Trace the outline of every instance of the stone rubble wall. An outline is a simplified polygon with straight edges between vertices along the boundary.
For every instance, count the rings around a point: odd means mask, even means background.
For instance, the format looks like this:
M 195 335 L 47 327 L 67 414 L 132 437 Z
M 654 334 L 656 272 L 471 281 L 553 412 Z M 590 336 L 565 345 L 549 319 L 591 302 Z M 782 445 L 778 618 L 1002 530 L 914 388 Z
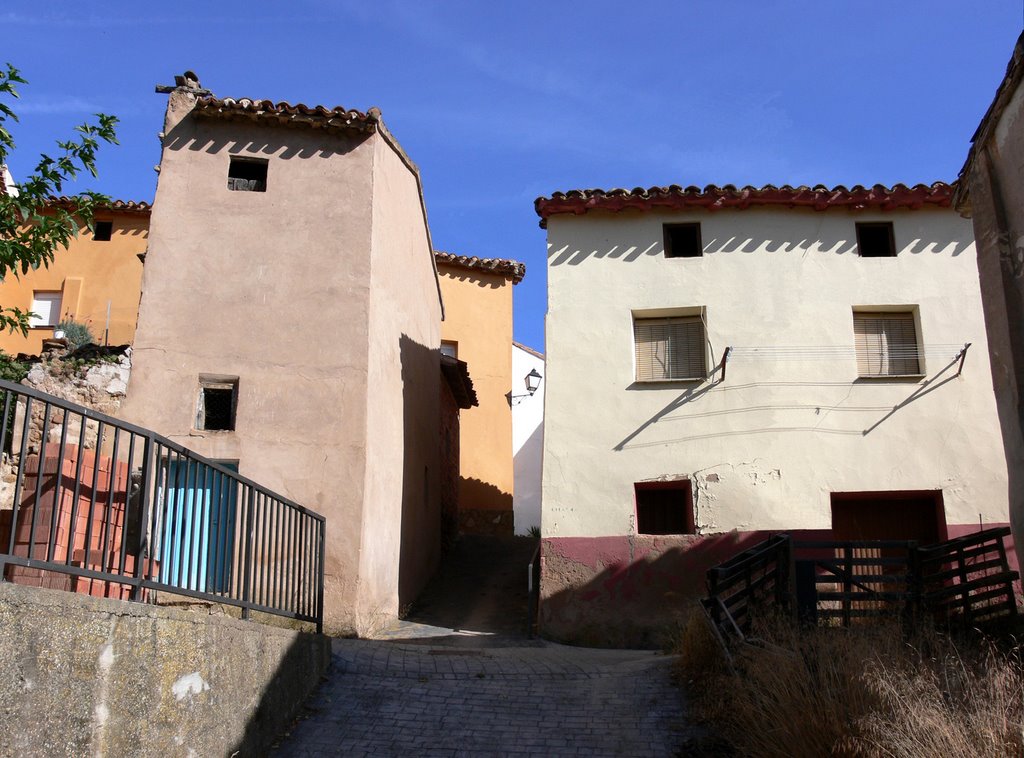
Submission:
M 32 366 L 22 384 L 31 388 L 108 415 L 116 415 L 125 397 L 131 370 L 131 348 L 99 348 L 95 346 L 76 352 L 61 348 L 48 350 Z M 4 454 L 0 463 L 0 510 L 12 508 L 24 409 L 19 406 L 14 423 L 14 436 L 11 455 Z M 28 454 L 36 454 L 41 448 L 43 425 L 42 406 L 34 404 L 27 446 Z M 61 438 L 65 414 L 59 409 L 54 409 L 50 416 L 50 424 L 47 432 L 48 442 L 58 443 Z M 81 426 L 79 417 L 74 416 L 68 421 L 67 444 L 78 444 Z M 87 424 L 83 448 L 90 449 L 96 448 L 97 430 L 96 424 Z

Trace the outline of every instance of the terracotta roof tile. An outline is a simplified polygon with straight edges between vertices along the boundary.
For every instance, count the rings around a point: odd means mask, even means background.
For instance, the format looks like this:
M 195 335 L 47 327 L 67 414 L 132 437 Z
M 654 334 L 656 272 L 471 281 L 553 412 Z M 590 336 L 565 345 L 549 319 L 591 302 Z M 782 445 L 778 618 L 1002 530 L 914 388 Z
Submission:
M 98 210 L 115 211 L 124 213 L 147 214 L 151 214 L 152 204 L 142 201 L 133 201 L 113 200 L 110 204 L 96 206 Z M 71 210 L 75 209 L 75 199 L 64 196 L 56 197 L 52 196 L 47 199 L 47 205 L 56 206 Z
M 818 211 L 833 208 L 890 210 L 903 208 L 914 209 L 929 205 L 949 208 L 955 186 L 942 182 L 936 182 L 930 185 L 920 184 L 909 187 L 901 183 L 890 187 L 879 185 L 868 187 L 857 185 L 848 189 L 844 186 L 827 187 L 823 185 L 797 187 L 766 185 L 761 187 L 725 185 L 656 187 L 627 189 L 587 189 L 553 193 L 550 197 L 537 198 L 534 205 L 544 227 L 549 216 L 559 214 L 581 215 L 591 210 L 618 211 L 631 208 L 646 211 L 658 209 L 678 210 L 692 208 L 712 211 L 725 208 L 743 209 L 752 206 L 779 205 L 789 207 L 808 207 Z
M 212 96 L 199 96 L 193 111 L 196 115 L 213 118 L 257 120 L 277 125 L 297 125 L 338 130 L 373 131 L 382 116 L 380 110 L 374 107 L 365 112 L 339 106 L 330 108 L 319 105 L 311 107 L 301 103 L 293 105 L 287 102 L 275 103 L 269 100 L 219 98 Z
M 516 347 L 542 360 L 546 359 L 545 358 L 544 354 L 524 344 L 514 341 L 511 343 Z
M 511 259 L 485 258 L 480 258 L 473 256 L 464 256 L 435 250 L 434 255 L 438 264 L 505 275 L 511 278 L 514 284 L 518 284 L 524 277 L 526 272 L 525 264 Z

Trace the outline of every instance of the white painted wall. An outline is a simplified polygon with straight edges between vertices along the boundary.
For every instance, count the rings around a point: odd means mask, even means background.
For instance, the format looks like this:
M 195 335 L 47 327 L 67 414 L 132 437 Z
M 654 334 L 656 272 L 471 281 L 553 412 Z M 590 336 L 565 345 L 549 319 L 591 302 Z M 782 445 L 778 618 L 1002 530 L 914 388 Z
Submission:
M 948 525 L 1007 521 L 1006 466 L 994 401 L 971 225 L 951 210 L 929 209 L 888 213 L 755 208 L 746 210 L 560 215 L 548 219 L 547 389 L 543 470 L 543 531 L 549 537 L 629 535 L 635 532 L 633 482 L 665 477 L 691 478 L 699 533 L 737 529 L 830 528 L 830 492 L 942 489 Z M 803 349 L 778 358 L 741 353 L 729 362 L 725 381 L 638 385 L 634 381 L 631 309 L 705 307 L 712 366 L 718 363 L 725 347 L 847 346 L 848 356 Z M 923 341 L 927 346 L 924 381 L 858 380 L 853 346 L 853 306 L 917 305 Z M 856 253 L 855 222 L 893 220 L 898 257 L 861 259 Z M 664 259 L 662 223 L 700 221 L 705 255 L 692 259 Z M 973 343 L 960 378 L 947 365 L 964 342 Z
M 512 408 L 514 475 L 514 529 L 516 534 L 527 534 L 531 526 L 541 526 L 541 470 L 544 428 L 544 397 L 546 381 L 546 371 L 544 359 L 514 343 L 512 349 Z M 525 377 L 533 368 L 543 377 L 534 396 L 517 397 L 526 393 Z

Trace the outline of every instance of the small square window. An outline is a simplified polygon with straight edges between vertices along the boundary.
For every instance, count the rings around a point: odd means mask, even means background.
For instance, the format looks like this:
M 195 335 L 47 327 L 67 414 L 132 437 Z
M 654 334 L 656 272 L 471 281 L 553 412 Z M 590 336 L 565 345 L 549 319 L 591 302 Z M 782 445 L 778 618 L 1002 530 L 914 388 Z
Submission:
M 635 491 L 637 519 L 637 530 L 638 534 L 662 535 L 695 533 L 695 523 L 693 511 L 691 484 L 687 479 L 681 481 L 636 483 L 634 487 Z
M 703 252 L 700 223 L 686 223 L 684 224 L 664 224 L 664 232 L 665 258 L 680 258 L 701 257 Z
M 854 311 L 855 345 L 859 376 L 871 378 L 883 377 L 918 376 L 923 372 L 914 312 L 910 311 L 882 312 L 872 312 Z
M 236 191 L 265 192 L 267 184 L 268 166 L 268 161 L 263 159 L 240 158 L 232 157 L 230 161 L 228 177 L 228 189 Z
M 200 389 L 198 401 L 196 428 L 201 430 L 218 431 L 234 431 L 237 403 L 238 378 L 229 377 L 200 377 Z
M 96 241 L 110 241 L 112 233 L 112 221 L 96 221 L 94 224 L 94 228 L 93 239 Z
M 62 296 L 61 292 L 34 291 L 31 312 L 35 314 L 29 321 L 30 327 L 44 328 L 56 326 L 60 320 Z
M 687 316 L 664 318 L 634 318 L 635 367 L 636 371 L 635 377 L 637 382 L 705 379 L 707 374 L 704 325 L 701 316 Z
M 896 257 L 896 252 L 893 228 L 893 224 L 889 222 L 877 222 L 875 223 L 859 223 L 855 225 L 857 238 L 858 252 L 861 257 Z
M 458 358 L 458 343 L 453 341 L 442 341 L 440 348 L 441 354 L 447 356 L 454 358 Z

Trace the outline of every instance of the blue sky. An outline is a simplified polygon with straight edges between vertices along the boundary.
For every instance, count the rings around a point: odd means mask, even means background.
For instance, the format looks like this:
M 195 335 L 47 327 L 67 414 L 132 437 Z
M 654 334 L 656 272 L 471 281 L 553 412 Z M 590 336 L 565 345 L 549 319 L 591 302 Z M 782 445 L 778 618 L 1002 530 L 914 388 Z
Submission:
M 519 259 L 527 264 L 527 277 L 515 290 L 515 339 L 542 350 L 545 301 L 545 237 L 533 209 L 534 197 L 572 188 L 678 184 L 912 183 L 955 179 L 979 120 L 993 97 L 1022 25 L 1022 0 L 858 2 L 734 1 L 540 3 L 293 0 L 288 4 L 265 2 L 78 2 L 5 0 L 0 13 L 4 59 L 18 67 L 30 84 L 22 89 L 11 169 L 17 178 L 56 139 L 97 110 L 120 116 L 120 147 L 102 150 L 99 180 L 82 183 L 121 199 L 153 200 L 164 99 L 152 89 L 191 68 L 215 94 L 358 108 L 380 107 L 386 123 L 421 169 L 435 248 L 462 254 Z

